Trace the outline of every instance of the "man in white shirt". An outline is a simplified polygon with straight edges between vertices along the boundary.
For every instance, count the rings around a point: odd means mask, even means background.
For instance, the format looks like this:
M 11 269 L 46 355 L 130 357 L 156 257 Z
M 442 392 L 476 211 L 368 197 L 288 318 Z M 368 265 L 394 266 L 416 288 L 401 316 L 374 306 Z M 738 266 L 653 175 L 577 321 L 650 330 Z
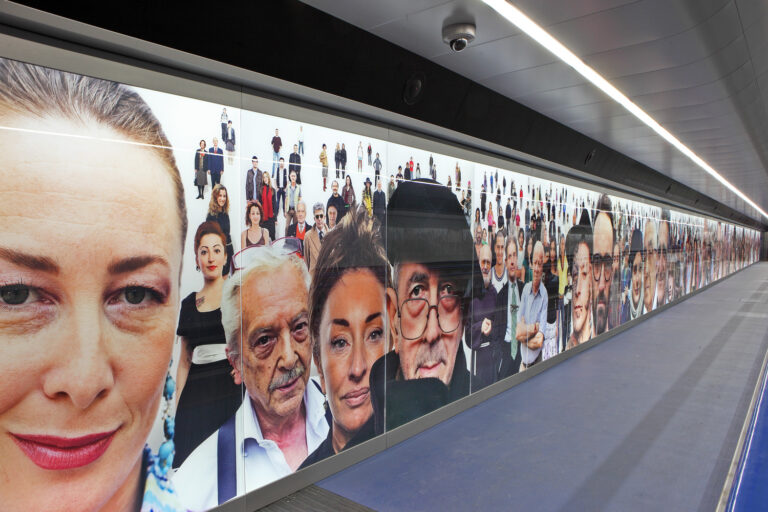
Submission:
M 532 281 L 526 284 L 521 295 L 521 302 L 518 312 L 516 331 L 516 337 L 520 344 L 523 368 L 528 368 L 541 361 L 541 350 L 544 339 L 544 331 L 547 325 L 547 311 L 548 297 L 546 289 L 542 284 L 544 252 L 543 245 L 540 241 L 536 241 L 533 251 L 531 264 L 533 277 Z
M 318 385 L 309 379 L 311 360 L 311 341 L 309 337 L 307 300 L 310 278 L 303 260 L 292 254 L 288 256 L 277 247 L 263 247 L 249 253 L 240 276 L 227 280 L 222 293 L 222 321 L 227 343 L 227 356 L 232 366 L 235 384 L 245 384 L 246 396 L 243 404 L 234 416 L 193 451 L 174 476 L 174 481 L 184 506 L 191 510 L 207 510 L 237 496 L 261 487 L 295 471 L 307 456 L 326 439 L 329 428 L 323 406 L 324 399 Z

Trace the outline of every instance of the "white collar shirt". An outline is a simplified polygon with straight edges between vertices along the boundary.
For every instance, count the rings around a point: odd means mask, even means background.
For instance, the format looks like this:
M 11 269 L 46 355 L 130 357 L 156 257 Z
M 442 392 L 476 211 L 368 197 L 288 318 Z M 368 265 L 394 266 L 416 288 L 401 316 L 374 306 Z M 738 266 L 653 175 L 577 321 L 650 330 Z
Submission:
M 236 413 L 235 432 L 236 446 L 240 447 L 242 457 L 236 457 L 236 479 L 238 497 L 293 473 L 277 443 L 264 438 L 250 399 L 246 399 Z M 218 506 L 217 458 L 218 430 L 196 448 L 173 476 L 173 481 L 182 503 L 189 510 L 206 510 Z M 306 386 L 303 403 L 306 407 L 305 431 L 308 454 L 312 454 L 327 437 L 329 428 L 323 405 L 324 398 L 314 381 L 310 378 Z

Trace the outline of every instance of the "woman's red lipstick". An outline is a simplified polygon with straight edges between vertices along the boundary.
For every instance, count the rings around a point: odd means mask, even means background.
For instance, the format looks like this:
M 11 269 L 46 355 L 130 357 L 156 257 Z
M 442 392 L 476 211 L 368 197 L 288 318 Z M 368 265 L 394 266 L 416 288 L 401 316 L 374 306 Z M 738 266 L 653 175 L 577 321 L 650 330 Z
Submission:
M 12 438 L 26 456 L 30 458 L 36 465 L 44 469 L 57 470 L 73 469 L 87 465 L 101 457 L 110 445 L 117 430 L 74 438 L 69 438 L 41 435 L 27 435 L 11 434 Z

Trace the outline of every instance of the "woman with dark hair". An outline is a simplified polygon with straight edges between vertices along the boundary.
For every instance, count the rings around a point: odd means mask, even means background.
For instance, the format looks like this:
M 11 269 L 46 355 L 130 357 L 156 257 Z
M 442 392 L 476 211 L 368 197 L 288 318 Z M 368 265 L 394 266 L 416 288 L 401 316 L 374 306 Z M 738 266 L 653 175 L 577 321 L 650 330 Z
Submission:
M 207 145 L 205 140 L 201 140 L 199 144 L 199 148 L 195 153 L 194 165 L 195 173 L 195 184 L 198 190 L 198 195 L 195 199 L 204 199 L 204 190 L 207 185 L 207 174 L 208 164 Z
M 227 260 L 226 247 L 226 236 L 217 222 L 207 221 L 199 226 L 195 234 L 194 243 L 196 269 L 202 274 L 205 283 L 199 291 L 190 293 L 181 303 L 177 332 L 180 339 L 181 349 L 177 374 L 178 392 L 178 404 L 176 412 L 176 454 L 173 467 L 179 467 L 191 452 L 224 423 L 240 407 L 242 396 L 241 387 L 234 384 L 230 374 L 231 368 L 226 358 L 225 349 L 226 342 L 222 325 L 220 305 L 224 280 L 221 270 Z
M 373 437 L 373 431 L 370 375 L 371 365 L 388 350 L 385 326 L 385 289 L 390 280 L 386 255 L 379 231 L 362 209 L 345 217 L 337 228 L 327 234 L 319 254 L 309 297 L 310 309 L 309 323 L 314 362 L 319 374 L 322 390 L 326 396 L 331 427 L 327 439 L 301 464 L 302 468 Z
M 373 211 L 373 195 L 371 186 L 372 184 L 371 179 L 367 177 L 364 183 L 363 200 L 363 206 L 369 217 L 372 217 Z
M 62 512 L 181 510 L 169 479 L 174 448 L 172 407 L 175 384 L 169 375 L 187 222 L 184 189 L 171 146 L 156 116 L 136 91 L 117 83 L 0 58 L 0 118 L 5 129 L 0 134 L 0 149 L 3 153 L 0 219 L 4 219 L 0 255 L 0 406 L 1 509 L 5 512 L 31 511 Z M 165 431 L 156 454 L 149 449 L 148 440 L 161 408 Z
M 350 175 L 345 176 L 345 184 L 342 189 L 342 198 L 344 202 L 346 211 L 344 215 L 351 212 L 356 205 L 356 198 Z
M 263 174 L 262 187 L 260 194 L 262 209 L 262 219 L 261 223 L 265 226 L 269 233 L 270 240 L 275 240 L 276 226 L 276 215 L 278 206 L 276 197 L 271 182 L 270 173 L 266 171 Z
M 222 275 L 229 275 L 231 259 L 234 253 L 230 232 L 231 227 L 230 220 L 228 213 L 229 209 L 229 202 L 228 193 L 226 187 L 220 184 L 216 184 L 213 188 L 207 216 L 205 221 L 214 221 L 218 223 L 226 237 L 226 262 L 221 268 Z
M 269 231 L 260 225 L 264 215 L 261 203 L 254 201 L 250 201 L 246 208 L 245 222 L 248 228 L 242 232 L 241 239 L 241 248 L 253 246 L 260 246 L 269 245 L 271 241 Z

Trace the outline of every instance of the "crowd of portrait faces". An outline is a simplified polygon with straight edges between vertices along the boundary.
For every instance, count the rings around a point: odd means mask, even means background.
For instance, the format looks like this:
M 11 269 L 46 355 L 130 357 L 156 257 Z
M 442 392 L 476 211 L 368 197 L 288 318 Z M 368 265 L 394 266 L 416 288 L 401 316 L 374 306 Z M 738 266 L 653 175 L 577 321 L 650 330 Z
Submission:
M 206 510 L 360 444 L 550 358 L 714 282 L 757 260 L 761 238 L 755 230 L 526 175 L 523 167 L 499 169 L 441 153 L 285 118 L 0 59 L 0 144 L 7 154 L 0 195 L 0 381 L 7 392 L 0 402 L 0 490 L 4 510 Z

